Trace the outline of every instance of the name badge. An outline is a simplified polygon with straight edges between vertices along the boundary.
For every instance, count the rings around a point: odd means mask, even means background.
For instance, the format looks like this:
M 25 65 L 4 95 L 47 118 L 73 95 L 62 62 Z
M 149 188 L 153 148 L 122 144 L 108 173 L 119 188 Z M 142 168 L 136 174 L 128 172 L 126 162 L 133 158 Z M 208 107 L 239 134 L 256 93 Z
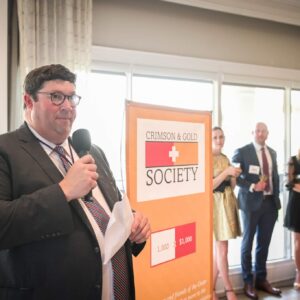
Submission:
M 259 175 L 260 171 L 260 167 L 255 165 L 250 165 L 249 168 L 249 174 L 252 174 Z

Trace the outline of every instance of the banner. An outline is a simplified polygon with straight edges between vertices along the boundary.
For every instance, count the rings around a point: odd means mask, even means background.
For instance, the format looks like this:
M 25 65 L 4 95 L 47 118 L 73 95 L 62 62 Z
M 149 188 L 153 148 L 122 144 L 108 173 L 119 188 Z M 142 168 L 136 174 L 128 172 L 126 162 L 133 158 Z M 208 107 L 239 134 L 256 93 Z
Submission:
M 210 299 L 212 290 L 212 170 L 211 147 L 211 113 L 179 109 L 143 104 L 126 101 L 126 148 L 127 192 L 133 208 L 143 212 L 150 220 L 152 231 L 151 236 L 144 250 L 134 262 L 136 292 L 137 300 Z

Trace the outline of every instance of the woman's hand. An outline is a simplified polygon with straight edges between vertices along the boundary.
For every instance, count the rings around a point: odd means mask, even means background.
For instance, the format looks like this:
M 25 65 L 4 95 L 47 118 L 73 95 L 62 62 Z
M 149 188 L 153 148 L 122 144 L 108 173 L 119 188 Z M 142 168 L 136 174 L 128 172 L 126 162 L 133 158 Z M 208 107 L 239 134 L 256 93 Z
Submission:
M 228 176 L 238 177 L 240 175 L 242 170 L 240 169 L 242 168 L 238 168 L 233 166 L 230 166 L 227 168 L 227 172 Z

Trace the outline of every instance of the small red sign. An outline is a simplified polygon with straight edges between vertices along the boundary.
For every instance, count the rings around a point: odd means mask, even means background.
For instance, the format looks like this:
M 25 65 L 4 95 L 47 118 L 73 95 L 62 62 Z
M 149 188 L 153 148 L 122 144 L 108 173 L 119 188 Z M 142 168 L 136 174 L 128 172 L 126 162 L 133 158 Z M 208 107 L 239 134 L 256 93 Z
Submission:
M 176 252 L 175 256 L 177 258 L 188 255 L 196 251 L 196 243 L 195 239 L 196 235 L 196 223 L 189 223 L 191 224 L 187 224 L 175 227 Z

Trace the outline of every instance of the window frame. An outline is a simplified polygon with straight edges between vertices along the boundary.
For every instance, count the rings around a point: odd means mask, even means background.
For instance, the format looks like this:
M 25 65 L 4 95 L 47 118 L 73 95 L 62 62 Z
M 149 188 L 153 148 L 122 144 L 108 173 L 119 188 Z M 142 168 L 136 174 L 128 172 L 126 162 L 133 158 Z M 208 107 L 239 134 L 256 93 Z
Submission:
M 290 143 L 291 129 L 290 131 L 291 95 L 291 89 L 300 89 L 300 71 L 291 69 L 239 63 L 199 58 L 147 52 L 98 46 L 93 46 L 92 51 L 92 70 L 125 72 L 128 77 L 128 99 L 132 98 L 132 73 L 157 76 L 194 79 L 204 81 L 212 81 L 214 86 L 212 119 L 214 125 L 218 125 L 222 124 L 221 115 L 221 92 L 222 84 L 231 84 L 284 89 L 284 98 L 285 148 L 284 159 L 287 160 L 291 154 Z M 278 261 L 268 262 L 269 277 L 271 281 L 280 281 L 293 278 L 294 274 L 294 263 L 292 259 L 291 246 L 291 234 L 286 230 L 285 243 L 285 259 Z M 233 285 L 241 287 L 243 285 L 240 273 L 240 267 L 230 268 Z M 285 213 L 287 196 L 285 194 L 283 204 L 283 213 Z M 221 287 L 219 282 L 217 288 Z

